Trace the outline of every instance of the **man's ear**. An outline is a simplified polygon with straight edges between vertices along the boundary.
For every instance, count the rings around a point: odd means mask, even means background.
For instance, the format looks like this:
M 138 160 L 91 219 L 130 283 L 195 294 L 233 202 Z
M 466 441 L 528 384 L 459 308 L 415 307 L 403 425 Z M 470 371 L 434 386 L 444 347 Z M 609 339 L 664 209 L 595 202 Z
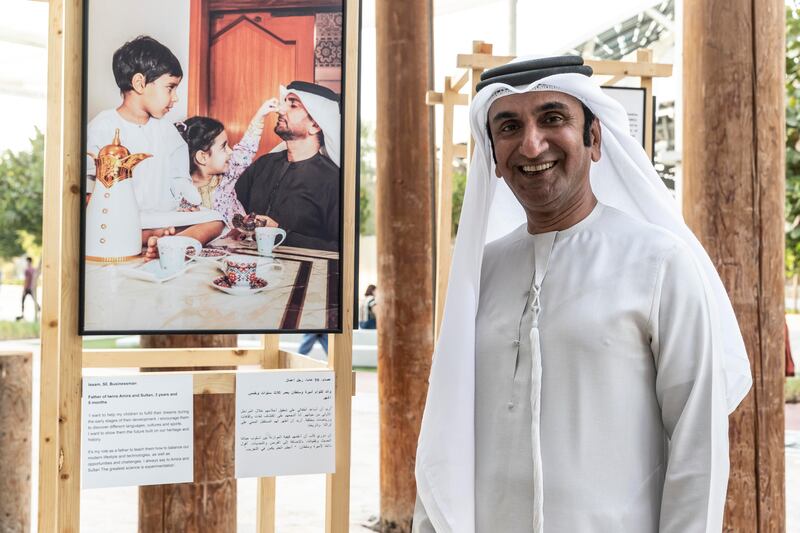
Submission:
M 146 78 L 144 74 L 140 73 L 135 73 L 131 80 L 131 85 L 134 91 L 139 94 L 142 94 L 146 85 Z
M 322 130 L 316 122 L 312 120 L 312 124 L 309 126 L 308 133 L 310 135 L 315 135 L 317 134 Z
M 598 162 L 601 157 L 601 141 L 602 133 L 599 119 L 595 117 L 590 130 L 590 136 L 591 142 L 590 146 L 591 152 L 591 158 L 593 162 Z

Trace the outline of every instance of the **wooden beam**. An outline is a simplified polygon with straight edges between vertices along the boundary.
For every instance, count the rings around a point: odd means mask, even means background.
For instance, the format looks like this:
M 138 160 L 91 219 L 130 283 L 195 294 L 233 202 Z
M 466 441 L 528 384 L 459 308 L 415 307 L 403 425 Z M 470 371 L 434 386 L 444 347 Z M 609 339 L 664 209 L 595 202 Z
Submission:
M 375 16 L 377 43 L 377 174 L 382 177 L 377 181 L 377 221 L 378 287 L 381 302 L 378 306 L 378 378 L 380 430 L 380 519 L 376 527 L 383 531 L 409 531 L 415 502 L 414 456 L 425 401 L 433 344 L 434 315 L 433 310 L 433 206 L 434 188 L 431 178 L 430 125 L 423 98 L 429 88 L 430 0 L 375 0 Z
M 63 25 L 63 0 L 51 0 L 49 4 L 49 25 L 47 55 L 47 122 L 46 127 L 43 196 L 43 241 L 42 274 L 43 294 L 41 320 L 41 354 L 50 354 L 40 358 L 39 466 L 38 499 L 38 523 L 40 532 L 49 533 L 56 531 L 56 522 L 58 463 L 58 385 L 59 373 L 58 358 L 60 309 L 58 303 L 59 291 L 61 214 L 61 193 L 62 75 L 64 44 Z
M 444 103 L 443 93 L 432 91 L 427 91 L 425 101 L 427 105 L 439 105 Z M 469 104 L 469 95 L 459 93 L 452 96 L 452 98 L 454 105 L 463 105 L 465 106 Z
M 585 60 L 585 64 L 592 67 L 595 75 L 606 75 L 630 77 L 668 77 L 672 75 L 672 64 L 627 62 L 603 60 Z M 477 53 L 457 55 L 457 66 L 461 68 L 486 70 L 507 63 L 516 58 L 512 56 L 494 56 Z
M 172 348 L 170 349 L 116 349 L 104 350 L 88 349 L 83 351 L 83 367 L 90 368 L 147 367 L 169 368 L 192 367 L 227 366 L 258 365 L 262 364 L 263 349 L 257 348 Z
M 645 99 L 644 144 L 645 150 L 652 161 L 653 158 L 654 111 L 653 86 L 653 77 L 645 76 L 640 77 L 640 87 L 645 89 Z M 639 49 L 636 56 L 637 60 L 645 64 L 649 64 L 652 60 L 653 56 L 653 51 L 649 49 Z
M 439 162 L 437 201 L 436 248 L 436 262 L 437 268 L 435 293 L 434 338 L 438 338 L 438 334 L 444 309 L 444 305 L 450 270 L 452 246 L 452 187 L 454 147 L 453 138 L 455 99 L 460 96 L 467 100 L 469 95 L 461 95 L 454 91 L 451 77 L 446 77 L 443 98 L 443 112 L 441 154 Z M 463 77 L 470 78 L 468 71 Z
M 282 369 L 295 369 L 299 370 L 304 369 L 322 369 L 328 367 L 328 362 L 315 359 L 308 356 L 282 350 L 279 351 L 279 367 Z
M 495 56 L 478 53 L 474 53 L 470 54 L 457 54 L 457 67 L 460 68 L 485 70 L 491 68 L 507 63 L 515 58 L 515 56 Z
M 346 377 L 352 373 L 352 321 L 355 289 L 354 285 L 355 271 L 355 220 L 357 191 L 355 178 L 359 163 L 356 148 L 359 132 L 357 118 L 358 100 L 360 17 L 360 1 L 344 0 L 346 4 L 344 46 L 344 92 L 343 111 L 344 115 L 343 142 L 346 147 L 342 168 L 344 177 L 342 205 L 343 213 L 343 245 L 341 257 L 341 275 L 342 283 L 341 316 L 342 334 L 329 335 L 328 367 L 335 372 L 334 408 L 335 424 L 335 472 L 326 476 L 326 500 L 325 529 L 327 533 L 346 533 L 350 528 L 350 480 L 352 380 Z
M 57 505 L 55 511 L 57 516 L 56 531 L 77 532 L 80 527 L 80 462 L 81 430 L 82 338 L 78 336 L 79 275 L 81 259 L 79 255 L 81 234 L 77 215 L 82 207 L 81 186 L 84 179 L 81 173 L 81 164 L 85 157 L 82 151 L 83 118 L 82 114 L 83 76 L 83 0 L 63 0 L 63 56 L 62 141 L 60 235 L 59 304 L 59 343 L 55 354 L 43 353 L 44 357 L 55 356 L 59 364 L 58 399 L 58 417 L 59 424 L 58 447 L 59 459 Z
M 601 60 L 585 60 L 585 64 L 592 67 L 595 75 L 605 75 L 629 77 L 668 77 L 672 75 L 672 64 L 653 63 L 649 61 L 645 62 L 632 62 Z
M 275 533 L 276 523 L 276 481 L 275 477 L 263 477 L 258 479 L 257 486 L 256 519 L 256 533 Z M 266 369 L 276 369 L 280 367 L 280 362 L 279 335 L 264 335 L 262 338 L 263 349 L 261 366 Z
M 683 68 L 684 126 L 683 210 L 687 221 L 710 255 L 731 298 L 752 364 L 753 388 L 730 418 L 730 474 L 724 531 L 756 533 L 785 532 L 784 399 L 784 191 L 785 183 L 784 112 L 785 4 L 783 0 L 753 0 L 735 3 L 724 0 L 700 0 L 684 3 L 684 43 Z

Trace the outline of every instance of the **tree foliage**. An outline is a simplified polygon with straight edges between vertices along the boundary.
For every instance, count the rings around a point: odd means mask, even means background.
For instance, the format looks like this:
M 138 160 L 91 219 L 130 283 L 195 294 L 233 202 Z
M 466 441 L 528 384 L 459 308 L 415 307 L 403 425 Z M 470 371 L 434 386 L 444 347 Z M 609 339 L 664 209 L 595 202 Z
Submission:
M 787 222 L 786 243 L 786 263 L 787 275 L 800 274 L 800 3 L 794 1 L 792 5 L 787 5 L 786 18 L 786 156 L 786 218 Z
M 28 252 L 30 247 L 41 247 L 42 237 L 43 187 L 44 153 L 44 135 L 37 129 L 29 150 L 14 152 L 8 150 L 0 156 L 0 258 L 10 258 Z
M 359 199 L 360 235 L 375 235 L 375 223 L 373 215 L 372 206 L 374 202 L 376 171 L 374 161 L 375 154 L 374 129 L 369 123 L 362 122 L 360 129 L 360 182 Z

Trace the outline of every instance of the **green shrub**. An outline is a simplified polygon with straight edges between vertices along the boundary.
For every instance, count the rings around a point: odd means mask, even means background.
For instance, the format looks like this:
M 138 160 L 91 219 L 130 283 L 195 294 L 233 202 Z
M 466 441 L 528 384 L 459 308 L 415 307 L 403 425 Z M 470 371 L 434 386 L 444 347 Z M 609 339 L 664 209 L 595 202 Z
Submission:
M 38 338 L 40 333 L 40 325 L 38 321 L 34 322 L 23 321 L 0 321 L 0 340 L 8 340 L 29 339 Z
M 800 403 L 800 377 L 791 377 L 786 379 L 785 384 L 785 403 Z

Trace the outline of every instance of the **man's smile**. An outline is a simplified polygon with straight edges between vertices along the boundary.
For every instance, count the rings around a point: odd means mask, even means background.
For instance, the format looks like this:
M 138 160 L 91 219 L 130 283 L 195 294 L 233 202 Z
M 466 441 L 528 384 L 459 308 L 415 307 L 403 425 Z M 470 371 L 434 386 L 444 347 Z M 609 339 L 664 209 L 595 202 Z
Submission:
M 533 164 L 521 165 L 517 167 L 520 171 L 522 173 L 526 175 L 535 175 L 548 170 L 554 167 L 558 163 L 556 161 L 543 162 L 545 163 Z

